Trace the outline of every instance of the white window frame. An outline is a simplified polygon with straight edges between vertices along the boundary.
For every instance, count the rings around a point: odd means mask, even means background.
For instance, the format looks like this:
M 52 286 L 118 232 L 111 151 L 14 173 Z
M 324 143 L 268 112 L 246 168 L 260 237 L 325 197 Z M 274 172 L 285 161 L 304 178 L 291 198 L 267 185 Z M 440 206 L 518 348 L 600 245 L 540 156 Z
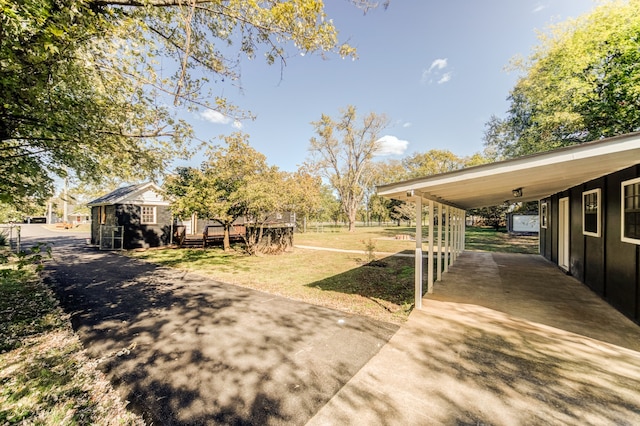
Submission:
M 540 227 L 544 229 L 548 229 L 548 217 L 549 209 L 548 202 L 543 202 L 541 203 L 540 212 Z
M 625 187 L 631 185 L 640 184 L 640 178 L 637 178 L 621 182 L 621 192 L 620 196 L 621 200 L 621 241 L 624 242 L 640 245 L 640 239 L 625 237 L 624 230 L 625 232 Z
M 582 192 L 582 229 L 583 235 L 597 237 L 601 237 L 601 198 L 601 188 L 591 190 Z M 590 232 L 585 229 L 585 216 L 586 210 L 585 199 L 585 195 L 596 194 L 596 204 L 597 202 L 596 211 L 596 218 L 597 222 L 596 227 L 596 232 Z
M 142 205 L 141 207 L 140 205 L 141 210 L 140 215 L 140 223 L 143 224 L 156 224 L 157 222 L 157 206 Z M 145 216 L 149 216 L 149 212 L 145 214 L 145 209 L 152 209 L 152 214 L 153 218 L 152 221 L 145 220 Z

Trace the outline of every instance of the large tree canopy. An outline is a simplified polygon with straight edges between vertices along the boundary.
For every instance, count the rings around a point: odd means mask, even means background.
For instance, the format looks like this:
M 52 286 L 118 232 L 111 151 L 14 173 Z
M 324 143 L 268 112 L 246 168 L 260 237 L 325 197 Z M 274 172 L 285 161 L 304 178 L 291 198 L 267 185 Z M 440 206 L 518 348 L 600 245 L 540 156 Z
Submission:
M 540 43 L 528 60 L 515 60 L 514 65 L 524 73 L 510 94 L 510 108 L 505 118 L 493 117 L 487 125 L 485 139 L 489 148 L 493 148 L 499 156 L 512 157 L 640 130 L 640 0 L 614 1 L 602 5 L 583 17 L 553 26 L 540 37 Z
M 312 123 L 318 136 L 310 139 L 310 151 L 313 157 L 312 162 L 335 190 L 338 193 L 342 208 L 349 222 L 349 230 L 354 232 L 358 208 L 359 208 L 374 176 L 370 171 L 372 160 L 375 153 L 379 148 L 380 133 L 388 124 L 387 116 L 370 113 L 361 118 L 362 124 L 358 124 L 358 118 L 355 106 L 349 106 L 341 111 L 338 121 L 323 113 L 320 120 Z
M 42 198 L 50 195 L 53 176 L 72 173 L 83 179 L 96 179 L 109 173 L 131 178 L 152 177 L 162 172 L 170 160 L 185 153 L 185 145 L 192 135 L 189 124 L 176 120 L 176 107 L 196 108 L 209 107 L 237 118 L 246 115 L 213 93 L 217 82 L 238 80 L 240 58 L 264 55 L 268 63 L 285 62 L 289 50 L 307 52 L 335 52 L 343 56 L 355 56 L 354 48 L 338 42 L 336 29 L 325 16 L 323 3 L 319 0 L 257 1 L 233 0 L 0 0 L 0 202 L 20 203 L 25 197 Z M 359 7 L 369 7 L 368 2 L 353 0 Z

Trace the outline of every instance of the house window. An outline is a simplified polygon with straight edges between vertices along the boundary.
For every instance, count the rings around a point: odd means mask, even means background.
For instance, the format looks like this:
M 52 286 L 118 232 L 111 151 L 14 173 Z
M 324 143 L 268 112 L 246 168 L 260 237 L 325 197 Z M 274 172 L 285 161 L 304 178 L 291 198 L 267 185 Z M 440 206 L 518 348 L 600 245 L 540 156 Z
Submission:
M 622 204 L 621 208 L 622 212 L 622 241 L 631 243 L 640 244 L 640 177 L 629 181 L 622 182 Z
M 141 224 L 155 224 L 156 222 L 156 207 L 154 206 L 141 206 Z
M 582 193 L 583 234 L 589 236 L 600 237 L 600 227 L 601 219 L 600 198 L 601 190 L 597 189 L 588 191 Z
M 540 224 L 541 228 L 547 228 L 548 220 L 548 202 L 547 204 L 546 202 L 541 204 L 540 213 Z
M 105 224 L 106 222 L 106 206 L 100 206 L 98 207 L 99 223 L 101 224 Z

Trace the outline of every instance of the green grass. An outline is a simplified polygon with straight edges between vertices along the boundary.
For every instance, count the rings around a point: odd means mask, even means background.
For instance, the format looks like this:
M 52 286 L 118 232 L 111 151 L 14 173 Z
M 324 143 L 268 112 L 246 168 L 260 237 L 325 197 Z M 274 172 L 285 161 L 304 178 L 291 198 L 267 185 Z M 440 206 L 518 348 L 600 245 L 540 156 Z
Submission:
M 9 265 L 4 265 L 0 271 L 0 425 L 19 424 L 58 425 L 90 424 L 105 425 L 110 424 L 133 425 L 144 424 L 140 418 L 128 412 L 109 383 L 96 368 L 96 363 L 87 357 L 77 336 L 73 332 L 68 318 L 59 307 L 51 292 L 29 268 L 18 270 Z
M 366 315 L 379 320 L 397 323 L 405 321 L 413 306 L 414 298 L 414 258 L 389 256 L 393 253 L 413 253 L 415 241 L 400 238 L 415 233 L 415 228 L 397 227 L 363 227 L 350 234 L 346 229 L 325 228 L 323 232 L 297 233 L 293 242 L 298 246 L 308 246 L 358 251 L 358 253 L 345 253 L 297 248 L 277 256 L 247 256 L 241 248 L 227 253 L 218 248 L 200 249 L 163 249 L 131 252 L 130 255 L 150 262 L 198 273 L 219 281 L 235 284 L 356 314 Z M 471 228 L 467 234 L 468 248 L 479 250 L 537 252 L 537 238 L 514 238 L 505 233 L 498 233 L 484 228 Z M 378 260 L 372 267 L 371 260 Z
M 413 301 L 413 259 L 394 257 L 380 258 L 376 266 L 369 266 L 366 254 L 343 253 L 302 249 L 297 248 L 283 254 L 272 256 L 248 256 L 240 250 L 225 253 L 221 248 L 207 249 L 169 249 L 130 252 L 129 255 L 151 262 L 198 273 L 219 281 L 243 286 L 298 300 L 342 310 L 351 313 L 365 315 L 384 321 L 397 323 L 406 320 Z M 354 246 L 364 251 L 364 246 L 354 242 Z
M 535 254 L 539 253 L 538 235 L 520 235 L 510 234 L 504 230 L 496 231 L 492 228 L 484 227 L 468 227 L 465 234 L 466 239 L 465 244 L 467 250 L 518 253 Z

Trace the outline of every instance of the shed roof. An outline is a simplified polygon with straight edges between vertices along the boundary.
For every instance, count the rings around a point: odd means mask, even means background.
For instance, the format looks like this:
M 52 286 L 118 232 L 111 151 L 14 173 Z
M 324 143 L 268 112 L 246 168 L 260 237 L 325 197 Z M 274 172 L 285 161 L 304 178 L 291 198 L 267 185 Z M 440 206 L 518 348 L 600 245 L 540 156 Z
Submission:
M 141 200 L 136 199 L 145 192 L 150 190 L 158 194 L 161 192 L 161 188 L 152 182 L 145 183 L 142 183 L 119 188 L 88 203 L 89 207 L 101 205 L 124 204 Z
M 384 197 L 407 201 L 412 195 L 465 209 L 493 206 L 508 202 L 532 201 L 538 200 L 586 182 L 640 163 L 640 132 L 621 136 L 590 142 L 504 161 L 477 166 L 431 176 L 378 186 L 378 194 Z M 512 192 L 520 188 L 523 196 L 515 198 Z

